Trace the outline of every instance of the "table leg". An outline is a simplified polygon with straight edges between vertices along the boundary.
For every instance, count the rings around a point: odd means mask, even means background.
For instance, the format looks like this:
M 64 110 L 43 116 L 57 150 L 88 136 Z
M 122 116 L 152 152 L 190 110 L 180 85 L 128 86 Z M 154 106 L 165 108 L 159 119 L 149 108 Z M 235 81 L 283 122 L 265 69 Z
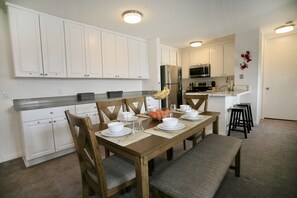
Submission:
M 148 166 L 148 160 L 144 158 L 139 158 L 135 163 L 136 171 L 137 189 L 137 197 L 145 198 L 149 198 L 149 183 Z
M 219 124 L 219 116 L 217 116 L 216 119 L 217 120 L 213 122 L 213 134 L 218 134 L 219 132 L 219 126 L 218 128 Z

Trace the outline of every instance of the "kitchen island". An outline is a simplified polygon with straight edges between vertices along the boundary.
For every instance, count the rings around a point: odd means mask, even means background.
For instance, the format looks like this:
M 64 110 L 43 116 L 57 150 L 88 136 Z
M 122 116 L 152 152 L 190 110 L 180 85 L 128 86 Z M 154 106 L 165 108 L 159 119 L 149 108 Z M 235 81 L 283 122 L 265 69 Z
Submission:
M 236 90 L 232 91 L 223 91 L 195 92 L 187 92 L 184 94 L 189 95 L 199 95 L 203 94 L 203 95 L 207 94 L 209 96 L 208 103 L 208 111 L 213 111 L 220 112 L 219 121 L 219 134 L 222 135 L 227 135 L 229 122 L 229 117 L 230 109 L 234 104 L 238 104 L 240 101 L 240 96 L 247 94 L 251 93 L 250 92 L 249 90 Z M 207 134 L 211 132 L 211 127 L 209 127 L 205 129 Z

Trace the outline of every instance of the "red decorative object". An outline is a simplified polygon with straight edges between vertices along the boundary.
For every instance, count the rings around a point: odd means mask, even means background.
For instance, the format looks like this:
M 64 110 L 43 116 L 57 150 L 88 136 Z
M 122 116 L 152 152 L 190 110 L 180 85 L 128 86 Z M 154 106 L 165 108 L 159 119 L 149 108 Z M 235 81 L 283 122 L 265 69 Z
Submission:
M 246 54 L 241 54 L 241 57 L 245 59 L 246 62 L 250 62 L 252 59 L 250 57 L 250 51 L 246 51 Z
M 246 51 L 246 53 L 245 54 L 241 54 L 241 56 L 244 60 L 244 62 L 242 63 L 240 63 L 240 67 L 242 70 L 248 67 L 248 64 L 247 63 L 253 60 L 250 58 L 250 51 Z

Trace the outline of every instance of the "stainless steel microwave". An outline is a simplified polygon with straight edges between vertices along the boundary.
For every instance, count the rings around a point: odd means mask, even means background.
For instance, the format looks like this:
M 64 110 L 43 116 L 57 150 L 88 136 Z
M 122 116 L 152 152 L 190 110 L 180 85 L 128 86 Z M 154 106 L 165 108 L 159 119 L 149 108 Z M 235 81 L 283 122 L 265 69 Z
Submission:
M 198 65 L 194 65 L 190 66 L 189 71 L 190 78 L 197 78 L 210 77 L 210 73 L 211 69 L 210 64 L 202 64 Z

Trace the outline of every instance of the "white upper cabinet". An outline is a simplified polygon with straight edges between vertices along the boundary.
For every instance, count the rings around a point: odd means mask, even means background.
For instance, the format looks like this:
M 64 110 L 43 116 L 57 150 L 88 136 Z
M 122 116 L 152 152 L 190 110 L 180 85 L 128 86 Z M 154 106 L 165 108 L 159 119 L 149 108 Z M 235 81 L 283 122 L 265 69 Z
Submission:
M 85 58 L 85 46 L 84 33 L 84 29 L 81 25 L 69 22 L 65 22 L 66 52 L 67 61 L 68 77 L 78 78 L 85 77 L 86 73 Z
M 199 59 L 198 60 L 199 56 L 199 50 L 197 49 L 192 49 L 190 52 L 190 65 L 196 65 L 200 64 Z
M 220 76 L 224 75 L 223 74 L 223 45 L 216 45 L 211 47 L 210 48 L 210 55 L 211 73 L 211 77 Z
M 114 34 L 116 33 L 106 32 L 102 31 L 102 51 L 103 73 L 103 77 L 108 78 L 127 78 L 128 76 L 128 46 L 127 38 Z
M 149 77 L 148 72 L 148 47 L 147 43 L 139 41 L 139 54 L 140 64 L 139 71 L 140 69 L 139 74 L 139 78 L 146 79 L 150 78 Z
M 234 75 L 235 63 L 235 44 L 233 43 L 227 43 L 225 44 L 224 45 L 224 75 Z
M 60 19 L 55 19 L 57 18 L 41 15 L 40 16 L 40 26 L 42 46 L 42 55 L 43 59 L 44 77 L 67 77 L 66 68 L 65 49 L 64 32 L 63 21 Z
M 189 74 L 190 60 L 190 52 L 188 51 L 182 51 L 181 53 L 181 57 L 182 73 L 182 77 L 183 79 L 187 79 L 189 78 Z
M 128 41 L 127 37 L 116 35 L 116 68 L 117 68 L 116 72 L 118 76 L 116 77 L 124 78 L 128 78 L 128 63 L 129 65 L 128 58 Z
M 8 6 L 8 13 L 10 29 L 11 38 L 13 54 L 13 58 L 15 70 L 15 75 L 18 77 L 42 77 L 43 75 L 42 57 L 41 52 L 40 34 L 38 14 L 26 11 L 21 10 L 13 7 Z
M 199 64 L 206 64 L 210 63 L 210 49 L 208 47 L 204 47 L 204 48 L 199 49 L 198 58 L 197 57 Z
M 148 78 L 148 52 L 147 45 L 145 42 L 129 38 L 128 41 L 129 64 L 129 78 L 144 79 Z
M 85 28 L 85 38 L 86 58 L 86 77 L 93 78 L 100 78 L 103 76 L 102 71 L 102 64 L 101 37 L 101 33 L 99 30 L 90 28 Z
M 177 56 L 178 50 L 174 48 L 162 45 L 161 48 L 161 65 L 171 65 L 178 66 L 177 61 Z

